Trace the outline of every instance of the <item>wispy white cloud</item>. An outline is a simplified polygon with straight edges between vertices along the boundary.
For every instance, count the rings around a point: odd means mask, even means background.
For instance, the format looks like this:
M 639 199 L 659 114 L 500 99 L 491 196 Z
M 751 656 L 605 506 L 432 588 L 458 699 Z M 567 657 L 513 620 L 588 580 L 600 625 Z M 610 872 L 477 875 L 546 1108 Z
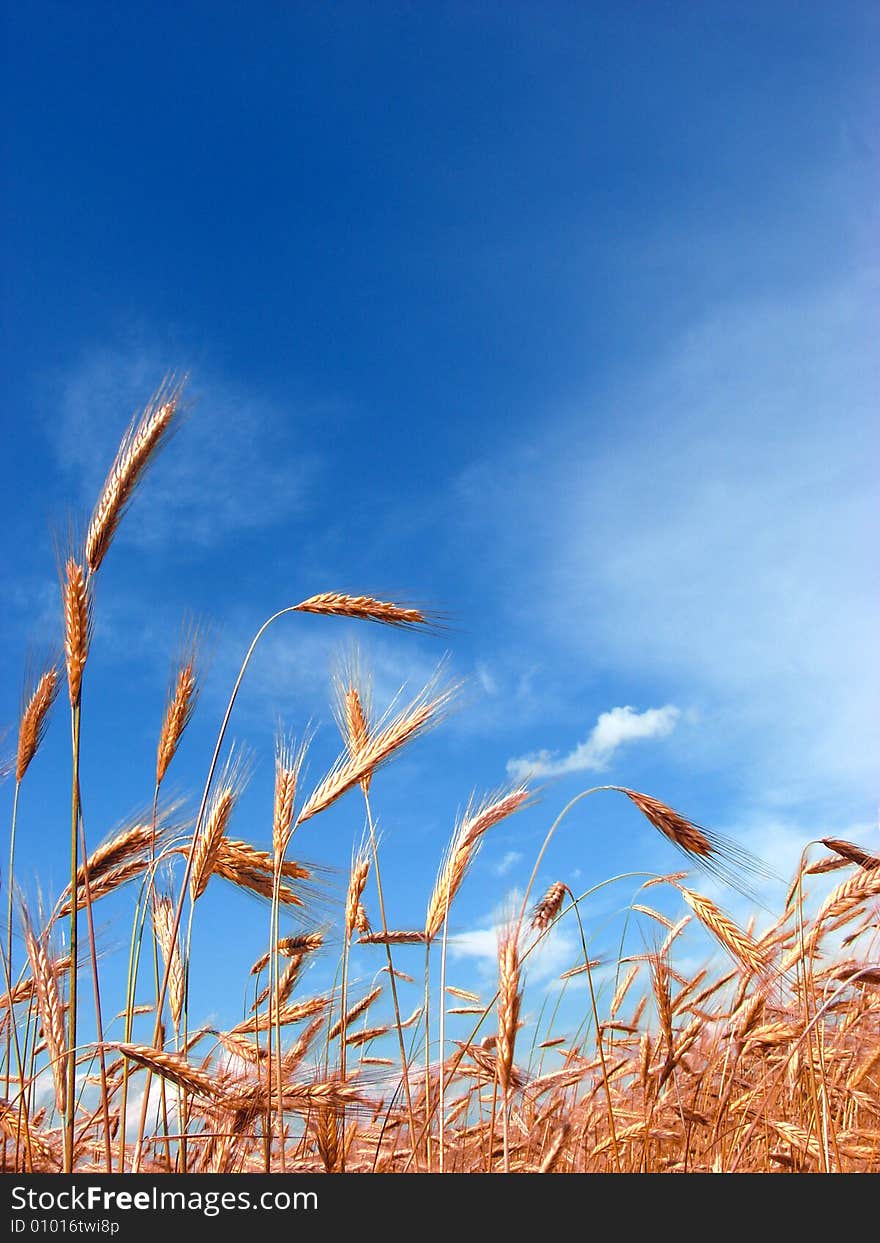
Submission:
M 221 545 L 232 533 L 266 528 L 294 517 L 304 508 L 319 468 L 317 457 L 305 450 L 301 427 L 305 411 L 278 407 L 211 376 L 210 368 L 200 368 L 185 390 L 184 405 L 194 412 L 164 453 L 161 466 L 149 480 L 149 502 L 139 497 L 136 520 L 124 523 L 120 537 L 147 546 L 183 540 L 188 547 Z M 96 349 L 84 357 L 73 371 L 56 378 L 47 432 L 59 466 L 69 480 L 85 513 L 91 508 L 128 421 L 142 409 L 162 379 L 168 361 L 156 347 L 136 341 L 116 348 Z
M 510 873 L 512 870 L 524 857 L 523 853 L 519 851 L 511 850 L 505 853 L 502 858 L 492 865 L 492 870 L 495 876 L 502 877 Z
M 672 732 L 681 714 L 679 708 L 671 704 L 658 708 L 653 708 L 640 712 L 630 706 L 616 707 L 600 714 L 588 738 L 562 758 L 549 750 L 542 750 L 522 757 L 510 759 L 507 764 L 507 771 L 515 780 L 560 775 L 585 771 L 602 771 L 608 767 L 615 753 L 623 745 L 633 741 L 667 737 Z
M 660 687 L 700 709 L 701 729 L 688 736 L 688 766 L 739 772 L 748 783 L 750 801 L 781 808 L 807 800 L 834 807 L 843 793 L 862 800 L 876 788 L 880 747 L 877 574 L 872 536 L 879 510 L 870 447 L 876 445 L 877 348 L 872 327 L 878 287 L 877 272 L 867 269 L 812 288 L 780 289 L 714 307 L 659 359 L 633 362 L 638 373 L 598 399 L 589 396 L 589 438 L 580 411 L 544 420 L 549 435 L 467 474 L 455 502 L 492 531 L 484 541 L 504 565 L 514 539 L 518 566 L 517 598 L 566 599 L 566 608 L 529 616 L 530 640 L 539 659 L 556 670 L 587 663 L 594 677 Z

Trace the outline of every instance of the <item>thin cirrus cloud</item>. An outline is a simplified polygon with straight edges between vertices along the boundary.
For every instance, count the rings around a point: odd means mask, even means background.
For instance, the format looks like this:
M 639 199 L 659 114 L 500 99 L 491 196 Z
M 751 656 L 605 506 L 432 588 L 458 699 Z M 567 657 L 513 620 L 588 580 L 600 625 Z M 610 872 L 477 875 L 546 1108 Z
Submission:
M 563 775 L 586 771 L 603 771 L 607 768 L 616 752 L 621 746 L 633 742 L 667 737 L 673 730 L 681 714 L 679 707 L 669 704 L 659 708 L 651 708 L 640 712 L 630 706 L 620 706 L 600 714 L 587 739 L 574 747 L 568 754 L 560 756 L 546 749 L 507 761 L 507 772 L 515 780 Z

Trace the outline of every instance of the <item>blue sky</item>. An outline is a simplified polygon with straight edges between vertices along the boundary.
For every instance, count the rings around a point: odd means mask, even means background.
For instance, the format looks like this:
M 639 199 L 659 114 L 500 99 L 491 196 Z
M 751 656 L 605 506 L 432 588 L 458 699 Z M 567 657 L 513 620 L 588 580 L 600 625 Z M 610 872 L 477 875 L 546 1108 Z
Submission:
M 392 923 L 418 926 L 458 809 L 540 758 L 542 801 L 491 835 L 454 912 L 458 971 L 482 972 L 504 895 L 526 881 L 542 833 L 570 796 L 598 780 L 637 786 L 741 841 L 786 873 L 808 839 L 829 833 L 877 842 L 876 515 L 878 10 L 871 4 L 254 4 L 64 5 L 37 2 L 5 11 L 3 301 L 4 444 L 0 480 L 5 537 L 0 718 L 15 721 L 26 654 L 59 636 L 54 538 L 88 514 L 124 426 L 170 368 L 190 372 L 191 415 L 140 493 L 101 572 L 84 710 L 84 798 L 90 842 L 147 802 L 169 665 L 186 613 L 210 627 L 205 693 L 172 775 L 179 793 L 198 788 L 236 665 L 258 623 L 277 607 L 327 589 L 427 602 L 449 614 L 449 630 L 427 638 L 302 617 L 275 630 L 255 661 L 232 730 L 255 757 L 235 833 L 261 843 L 270 837 L 272 727 L 318 727 L 308 770 L 316 781 L 338 748 L 326 693 L 335 652 L 358 636 L 381 703 L 406 679 L 415 691 L 441 658 L 466 685 L 458 710 L 375 782 Z M 678 859 L 628 805 L 607 794 L 585 805 L 559 837 L 540 880 L 586 885 L 619 871 L 677 867 Z M 194 1011 L 233 1017 L 240 975 L 260 951 L 266 912 L 216 882 L 203 903 Z M 66 870 L 67 731 L 62 709 L 28 778 L 22 805 L 19 877 L 52 893 Z M 343 870 L 362 825 L 354 796 L 303 829 L 297 847 L 306 857 Z M 109 907 L 101 931 L 108 949 L 126 940 L 123 905 Z

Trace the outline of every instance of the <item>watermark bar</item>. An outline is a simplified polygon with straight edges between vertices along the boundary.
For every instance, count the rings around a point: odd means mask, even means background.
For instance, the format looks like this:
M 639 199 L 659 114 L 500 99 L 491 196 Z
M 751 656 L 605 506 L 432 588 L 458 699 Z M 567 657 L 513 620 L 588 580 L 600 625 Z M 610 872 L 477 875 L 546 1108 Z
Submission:
M 487 1210 L 496 1222 L 514 1223 L 519 1233 L 537 1227 L 546 1228 L 548 1218 L 586 1222 L 599 1213 L 620 1214 L 624 1195 L 628 1232 L 651 1229 L 664 1215 L 682 1211 L 736 1212 L 746 1186 L 765 1200 L 787 1202 L 792 1184 L 782 1175 L 742 1175 L 728 1178 L 694 1173 L 685 1179 L 659 1175 L 577 1175 L 344 1175 L 12 1175 L 1 1180 L 6 1237 L 23 1239 L 38 1236 L 108 1237 L 122 1241 L 148 1239 L 153 1243 L 206 1237 L 212 1225 L 268 1227 L 284 1239 L 326 1238 L 327 1227 L 352 1226 L 361 1231 L 371 1223 L 378 1230 L 394 1224 L 402 1234 L 406 1223 L 423 1222 L 432 1210 L 449 1223 L 474 1220 L 460 1215 Z M 861 1189 L 867 1197 L 874 1181 L 850 1174 L 798 1180 L 798 1199 L 821 1217 L 827 1207 L 827 1178 L 846 1178 L 848 1197 Z

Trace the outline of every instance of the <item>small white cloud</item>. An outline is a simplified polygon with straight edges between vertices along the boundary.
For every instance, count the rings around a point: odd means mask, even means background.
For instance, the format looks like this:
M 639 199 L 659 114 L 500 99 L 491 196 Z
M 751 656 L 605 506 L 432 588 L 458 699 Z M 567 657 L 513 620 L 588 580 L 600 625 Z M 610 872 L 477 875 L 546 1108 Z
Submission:
M 139 1130 L 139 1122 L 144 1100 L 144 1088 L 142 1084 L 130 1091 L 126 1115 L 126 1139 L 135 1140 Z M 162 1083 L 155 1075 L 151 1081 L 147 1116 L 149 1120 L 148 1129 L 158 1128 L 163 1102 Z M 176 1092 L 172 1089 L 166 1089 L 164 1105 L 170 1121 L 176 1120 L 177 1109 Z
M 495 875 L 499 877 L 507 875 L 524 857 L 522 852 L 512 850 L 505 853 L 504 855 L 498 862 L 494 864 L 492 869 Z
M 639 712 L 630 706 L 616 707 L 600 715 L 588 738 L 560 759 L 556 753 L 544 750 L 507 761 L 507 772 L 516 780 L 586 771 L 602 771 L 607 767 L 617 749 L 622 745 L 632 741 L 666 737 L 672 732 L 681 714 L 680 709 L 672 704 Z
M 498 695 L 499 691 L 498 681 L 491 669 L 485 662 L 478 662 L 475 668 L 475 672 L 477 680 L 486 696 L 494 697 Z
M 533 984 L 546 981 L 577 964 L 580 946 L 574 935 L 562 928 L 555 928 L 549 935 L 545 936 L 522 967 Z M 498 948 L 501 925 L 479 928 L 464 932 L 449 939 L 449 952 L 454 959 L 470 959 L 482 976 L 491 977 L 498 971 Z

